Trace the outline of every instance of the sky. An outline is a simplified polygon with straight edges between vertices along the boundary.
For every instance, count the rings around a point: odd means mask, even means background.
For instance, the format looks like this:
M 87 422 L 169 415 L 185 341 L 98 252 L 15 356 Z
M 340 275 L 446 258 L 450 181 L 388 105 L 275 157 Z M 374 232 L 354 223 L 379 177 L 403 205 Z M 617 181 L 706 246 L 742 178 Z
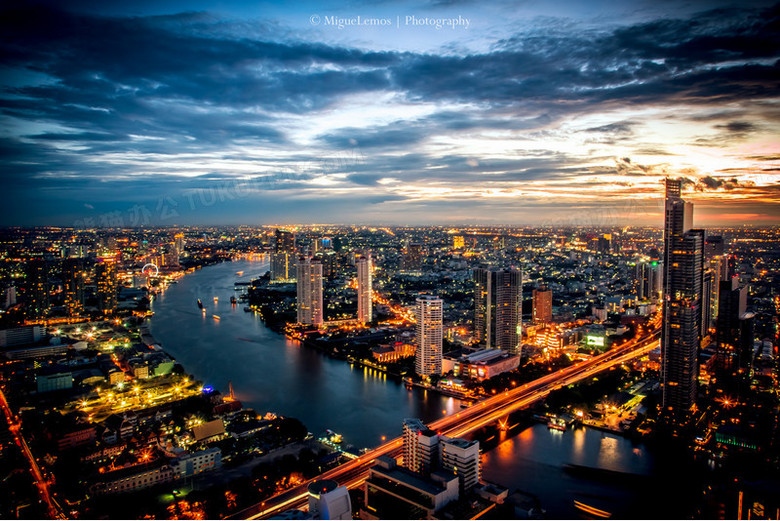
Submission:
M 780 225 L 780 4 L 759 1 L 675 0 L 531 0 L 483 2 L 466 0 L 309 2 L 173 0 L 67 1 L 9 2 L 0 13 L 0 226 L 56 225 L 81 227 L 210 224 L 290 224 L 297 223 L 588 226 L 662 225 L 663 177 L 684 177 L 684 198 L 693 202 L 695 226 Z

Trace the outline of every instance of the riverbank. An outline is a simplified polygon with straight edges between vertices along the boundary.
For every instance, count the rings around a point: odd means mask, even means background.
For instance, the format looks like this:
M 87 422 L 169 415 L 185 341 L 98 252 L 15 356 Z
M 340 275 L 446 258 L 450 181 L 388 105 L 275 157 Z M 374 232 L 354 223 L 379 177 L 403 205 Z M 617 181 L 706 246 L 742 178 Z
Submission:
M 312 433 L 318 433 L 330 429 L 342 435 L 345 443 L 360 448 L 377 446 L 385 438 L 400 434 L 403 417 L 418 417 L 430 423 L 445 415 L 460 412 L 460 403 L 457 399 L 416 388 L 408 389 L 399 378 L 369 367 L 334 358 L 316 349 L 305 348 L 269 328 L 258 314 L 244 312 L 243 307 L 229 305 L 230 297 L 236 294 L 235 283 L 259 278 L 267 269 L 267 262 L 241 260 L 208 267 L 189 274 L 165 291 L 153 304 L 154 316 L 147 322 L 155 338 L 179 361 L 208 385 L 220 389 L 228 389 L 231 383 L 238 401 L 260 413 L 270 412 L 301 419 Z M 210 303 L 207 317 L 196 307 L 198 298 Z M 211 313 L 220 315 L 219 321 L 210 318 Z M 211 303 L 216 295 L 219 302 Z

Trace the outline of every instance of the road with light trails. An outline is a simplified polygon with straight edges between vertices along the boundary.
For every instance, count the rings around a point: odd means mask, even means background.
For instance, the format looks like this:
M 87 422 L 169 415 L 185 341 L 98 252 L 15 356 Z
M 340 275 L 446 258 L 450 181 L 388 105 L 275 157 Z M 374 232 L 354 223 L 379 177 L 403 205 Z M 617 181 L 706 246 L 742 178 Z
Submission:
M 44 477 L 26 441 L 20 431 L 21 423 L 16 421 L 12 411 L 5 397 L 4 393 L 0 389 L 0 408 L 2 408 L 7 420 L 9 426 L 9 430 L 14 436 L 17 445 L 30 464 L 30 470 L 35 480 L 41 499 L 46 502 L 49 510 L 49 515 L 54 519 L 67 519 L 62 510 L 51 495 L 48 487 L 48 483 Z
M 611 350 L 590 359 L 549 374 L 516 388 L 478 402 L 463 411 L 450 415 L 428 424 L 431 429 L 451 437 L 461 437 L 487 426 L 545 397 L 552 391 L 577 382 L 646 354 L 658 347 L 660 334 L 659 318 L 652 322 L 654 329 Z M 353 460 L 253 506 L 231 515 L 229 519 L 255 519 L 267 517 L 288 509 L 303 507 L 307 502 L 307 485 L 313 481 L 320 479 L 331 479 L 350 488 L 360 486 L 367 479 L 368 469 L 377 457 L 384 455 L 396 458 L 402 451 L 402 440 L 400 436 Z

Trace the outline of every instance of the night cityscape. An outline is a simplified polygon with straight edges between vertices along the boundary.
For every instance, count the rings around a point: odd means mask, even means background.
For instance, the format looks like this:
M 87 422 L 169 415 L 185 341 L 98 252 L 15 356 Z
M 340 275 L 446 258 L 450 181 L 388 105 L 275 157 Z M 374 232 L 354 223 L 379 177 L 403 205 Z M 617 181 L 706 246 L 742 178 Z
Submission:
M 0 6 L 0 176 L 4 193 L 0 221 L 0 519 L 780 519 L 780 4 L 762 1 L 575 1 L 269 2 L 43 0 Z

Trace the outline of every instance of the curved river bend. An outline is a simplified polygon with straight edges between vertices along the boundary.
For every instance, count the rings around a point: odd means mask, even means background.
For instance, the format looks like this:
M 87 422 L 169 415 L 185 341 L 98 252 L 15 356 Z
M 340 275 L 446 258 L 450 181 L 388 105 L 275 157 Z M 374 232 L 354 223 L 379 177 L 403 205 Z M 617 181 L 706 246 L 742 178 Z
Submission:
M 185 276 L 159 296 L 151 306 L 155 314 L 149 322 L 151 332 L 164 348 L 196 378 L 226 394 L 231 380 L 237 397 L 246 407 L 255 409 L 259 413 L 272 412 L 300 419 L 315 436 L 328 428 L 344 435 L 344 441 L 360 448 L 380 445 L 383 436 L 389 438 L 401 435 L 401 420 L 406 417 L 418 417 L 428 422 L 460 409 L 459 400 L 416 389 L 409 390 L 399 381 L 374 370 L 351 365 L 345 361 L 332 359 L 314 350 L 300 345 L 268 329 L 256 315 L 243 311 L 244 305 L 231 306 L 230 297 L 235 295 L 234 282 L 247 282 L 268 270 L 268 263 L 261 261 L 235 261 L 207 267 Z M 205 315 L 196 307 L 199 298 L 207 310 Z

